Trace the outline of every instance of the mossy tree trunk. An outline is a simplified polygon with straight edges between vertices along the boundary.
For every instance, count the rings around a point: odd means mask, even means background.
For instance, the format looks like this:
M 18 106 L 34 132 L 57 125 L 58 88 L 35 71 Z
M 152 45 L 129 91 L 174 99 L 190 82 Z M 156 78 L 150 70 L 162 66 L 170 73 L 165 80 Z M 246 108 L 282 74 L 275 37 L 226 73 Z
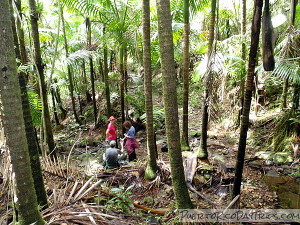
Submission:
M 254 78 L 256 61 L 259 42 L 259 38 L 261 26 L 261 18 L 262 14 L 263 0 L 255 0 L 254 11 L 252 23 L 251 34 L 251 41 L 249 57 L 248 68 L 248 73 L 246 81 L 246 87 L 244 100 L 244 104 L 242 116 L 239 141 L 238 152 L 235 170 L 235 178 L 233 188 L 232 198 L 240 194 L 243 171 L 244 162 L 245 154 L 246 147 L 247 133 L 249 126 L 249 117 L 251 102 L 252 95 L 254 83 L 253 84 Z
M 175 195 L 177 207 L 180 208 L 187 209 L 192 207 L 192 203 L 190 199 L 187 187 L 185 181 L 183 163 L 180 142 L 180 137 L 178 117 L 178 110 L 176 86 L 176 77 L 174 59 L 174 52 L 172 32 L 172 21 L 170 9 L 170 0 L 157 0 L 156 3 L 157 7 L 159 40 L 161 59 L 161 66 L 163 82 L 163 97 L 164 101 L 165 117 L 167 140 L 169 151 L 170 162 L 172 179 L 172 183 Z
M 16 58 L 14 48 L 11 19 L 10 14 L 9 0 L 5 0 L 1 2 L 0 15 L 0 48 L 1 52 L 0 57 L 0 117 L 1 125 L 3 129 L 7 148 L 8 146 L 15 182 L 15 193 L 16 195 L 14 199 L 18 213 L 18 217 L 15 221 L 22 225 L 25 225 L 34 223 L 39 225 L 41 224 L 45 224 L 38 209 L 37 199 L 33 181 L 27 142 L 23 116 L 22 103 L 17 71 Z
M 19 82 L 21 93 L 23 115 L 25 126 L 26 137 L 29 151 L 30 164 L 32 172 L 32 176 L 34 181 L 34 185 L 38 203 L 40 206 L 47 207 L 47 197 L 44 185 L 41 166 L 39 158 L 39 151 L 36 134 L 33 124 L 32 119 L 28 97 L 26 85 L 26 81 L 24 72 L 20 71 L 19 74 Z M 13 15 L 12 0 L 10 0 L 11 17 L 12 25 L 12 30 L 14 41 L 15 51 L 17 59 L 21 61 L 21 52 L 20 52 L 16 26 L 15 19 Z
M 41 54 L 39 35 L 38 24 L 38 19 L 39 19 L 37 10 L 35 0 L 29 0 L 30 18 L 32 38 L 33 42 L 34 54 L 34 61 L 37 71 L 39 79 L 40 93 L 42 99 L 43 115 L 44 133 L 46 142 L 51 156 L 56 156 L 54 139 L 53 136 L 52 126 L 51 121 L 49 109 L 47 97 L 47 92 L 45 80 L 44 69 L 44 65 L 42 61 Z
M 202 110 L 202 117 L 201 138 L 200 145 L 198 150 L 197 157 L 203 160 L 208 160 L 207 141 L 208 124 L 209 116 L 209 112 L 208 112 L 210 101 L 212 84 L 213 82 L 213 72 L 209 71 L 205 79 L 205 91 Z M 211 15 L 209 32 L 208 53 L 208 70 L 210 70 L 209 67 L 211 66 L 211 62 L 210 62 L 213 56 L 213 45 L 215 33 L 214 30 L 215 30 L 216 10 L 216 4 L 217 0 L 212 0 L 211 5 Z
M 184 36 L 183 57 L 183 108 L 182 125 L 182 129 L 181 146 L 182 150 L 190 150 L 188 136 L 188 117 L 189 97 L 189 78 L 190 80 L 189 73 L 190 58 L 189 47 L 189 32 L 190 28 L 189 19 L 189 0 L 184 0 Z
M 145 178 L 151 180 L 155 179 L 157 170 L 158 169 L 156 159 L 156 146 L 154 133 L 153 120 L 153 111 L 152 88 L 152 82 L 151 59 L 151 50 L 150 27 L 150 0 L 143 0 L 143 53 L 144 75 L 144 85 L 145 97 L 146 119 L 147 141 L 148 162 L 147 167 L 145 173 Z

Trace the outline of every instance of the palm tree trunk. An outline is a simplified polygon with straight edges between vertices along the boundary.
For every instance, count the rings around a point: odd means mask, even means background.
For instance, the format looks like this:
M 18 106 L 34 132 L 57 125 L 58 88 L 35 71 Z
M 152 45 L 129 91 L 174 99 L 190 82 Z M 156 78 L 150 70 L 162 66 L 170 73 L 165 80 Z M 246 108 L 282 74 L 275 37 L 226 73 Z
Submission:
M 87 103 L 91 102 L 92 100 L 92 98 L 88 90 L 87 85 L 88 81 L 87 83 L 87 77 L 85 67 L 85 61 L 83 60 L 82 66 L 83 78 L 84 86 L 86 97 Z
M 60 90 L 58 85 L 54 85 L 55 89 L 54 87 L 54 93 L 55 99 L 61 112 L 61 118 L 64 120 L 65 119 L 67 114 L 67 110 L 63 108 L 62 102 L 60 94 Z M 57 80 L 55 78 L 54 80 L 54 84 L 57 84 Z
M 0 26 L 1 30 L 0 35 L 0 47 L 1 51 L 0 58 L 0 97 L 1 105 L 0 109 L 1 125 L 3 129 L 6 140 L 6 145 L 9 150 L 10 158 L 14 175 L 15 187 L 15 193 L 16 195 L 14 199 L 18 214 L 17 223 L 23 225 L 35 223 L 36 224 L 45 224 L 39 212 L 36 194 L 33 181 L 27 142 L 23 116 L 20 88 L 18 81 L 16 58 L 14 47 L 10 13 L 9 0 L 1 1 L 0 16 Z
M 74 95 L 74 89 L 73 76 L 72 71 L 69 65 L 68 64 L 67 69 L 69 84 L 69 88 L 71 101 L 72 107 L 73 112 L 75 120 L 78 124 L 82 124 L 81 123 L 78 117 L 76 110 Z M 64 16 L 63 13 L 63 8 L 60 4 L 60 12 L 61 16 L 63 33 L 64 39 L 64 45 L 66 57 L 70 56 L 69 55 L 68 45 L 66 33 Z
M 246 61 L 246 42 L 245 44 L 246 38 L 245 36 L 246 32 L 246 0 L 242 0 L 242 27 L 241 32 L 243 36 L 242 51 L 242 58 L 245 63 Z M 240 78 L 240 109 L 238 113 L 237 126 L 240 126 L 242 112 L 244 101 L 245 82 L 246 72 L 247 74 L 246 68 L 246 66 L 243 70 L 243 71 Z
M 21 20 L 23 16 L 21 4 L 21 0 L 16 0 L 15 3 L 16 7 L 18 11 L 18 15 L 16 23 L 17 27 L 17 31 L 19 40 L 20 47 L 21 61 L 23 65 L 26 65 L 28 61 L 28 59 L 26 49 L 24 34 L 24 31 L 22 27 L 22 22 Z
M 122 45 L 121 44 L 120 51 L 119 55 L 120 54 L 119 58 L 120 62 L 120 71 L 121 75 L 120 86 L 120 93 L 121 107 L 122 123 L 126 120 L 125 115 L 125 81 L 124 64 L 124 46 Z M 125 131 L 123 127 L 123 129 L 123 134 Z
M 148 162 L 147 167 L 145 173 L 145 178 L 151 180 L 155 179 L 157 170 L 158 169 L 156 161 L 156 146 L 154 133 L 153 120 L 153 112 L 152 89 L 152 84 L 151 61 L 151 53 L 150 30 L 150 0 L 143 0 L 143 51 L 144 73 L 144 83 L 145 97 L 146 119 L 147 141 Z
M 190 199 L 187 187 L 185 181 L 183 163 L 180 145 L 180 137 L 178 117 L 178 108 L 176 90 L 176 77 L 174 61 L 174 52 L 172 32 L 172 20 L 170 10 L 170 0 L 157 0 L 156 3 L 157 7 L 159 40 L 161 59 L 161 66 L 163 81 L 163 92 L 165 115 L 166 130 L 170 161 L 172 180 L 176 201 L 177 207 L 181 209 L 187 209 L 192 207 L 192 203 Z
M 57 109 L 56 105 L 55 98 L 54 88 L 52 87 L 50 87 L 51 96 L 53 108 L 53 112 L 56 125 L 60 125 L 59 119 L 58 116 Z
M 107 112 L 108 118 L 111 114 L 111 110 L 110 93 L 109 81 L 108 74 L 108 59 L 107 46 L 105 45 L 103 50 L 104 62 L 104 80 L 105 86 L 106 100 L 107 108 Z M 105 33 L 105 28 L 103 28 L 103 33 Z
M 53 138 L 53 134 L 51 121 L 48 104 L 47 95 L 47 94 L 44 71 L 44 65 L 42 61 L 41 55 L 40 44 L 38 26 L 38 13 L 37 13 L 35 0 L 29 0 L 30 15 L 30 19 L 32 34 L 33 45 L 34 51 L 34 59 L 38 74 L 39 80 L 40 90 L 40 94 L 42 99 L 43 115 L 43 119 L 45 131 L 45 135 L 48 148 L 50 155 L 55 157 L 56 156 L 54 139 Z
M 128 67 L 127 63 L 128 59 L 128 53 L 127 48 L 125 45 L 124 52 L 124 91 L 126 96 L 128 92 Z M 124 99 L 125 117 L 126 118 L 128 118 L 128 102 L 126 98 Z
M 95 79 L 94 70 L 93 61 L 92 57 L 89 58 L 90 70 L 90 76 L 92 92 L 93 104 L 93 108 L 94 122 L 95 128 L 97 125 L 97 111 L 95 89 Z M 91 23 L 90 18 L 86 18 L 87 34 L 87 42 L 89 49 L 91 46 Z
M 205 90 L 202 115 L 202 124 L 201 131 L 202 129 L 201 140 L 200 145 L 198 150 L 197 157 L 203 160 L 207 160 L 208 158 L 207 143 L 207 139 L 208 125 L 209 115 L 208 111 L 211 94 L 210 92 L 213 81 L 213 75 L 210 71 L 207 75 L 205 83 Z M 210 28 L 209 32 L 208 53 L 208 68 L 210 67 L 211 63 L 213 46 L 215 32 L 214 31 L 215 27 L 216 13 L 216 1 L 218 0 L 212 0 L 211 5 L 211 13 Z
M 282 92 L 282 97 L 281 95 L 282 101 L 282 109 L 286 109 L 287 107 L 287 98 L 288 88 L 289 84 L 288 79 L 284 79 L 283 89 Z
M 189 22 L 189 0 L 184 0 L 184 37 L 183 58 L 183 109 L 182 126 L 181 150 L 190 150 L 188 138 L 188 117 L 189 95 L 189 66 L 190 62 L 189 47 L 189 31 L 190 27 Z
M 261 26 L 261 18 L 262 14 L 263 0 L 255 0 L 253 20 L 252 19 L 251 39 L 251 43 L 249 57 L 248 69 L 248 73 L 246 81 L 246 86 L 244 102 L 241 125 L 239 143 L 237 159 L 236 165 L 235 176 L 232 198 L 240 194 L 241 185 L 243 170 L 245 154 L 247 135 L 249 124 L 249 117 L 251 101 L 253 88 L 253 84 L 255 69 L 257 53 L 259 42 L 259 37 Z
M 97 111 L 96 100 L 95 87 L 95 83 L 94 70 L 93 61 L 92 57 L 89 58 L 90 64 L 90 75 L 92 91 L 93 107 L 94 123 L 95 127 L 97 124 Z
M 34 185 L 37 197 L 38 204 L 42 206 L 47 207 L 47 197 L 46 192 L 44 186 L 44 182 L 43 180 L 41 166 L 39 158 L 39 151 L 36 134 L 32 121 L 32 119 L 26 86 L 25 73 L 21 71 L 19 74 L 19 82 L 21 93 L 22 106 L 23 112 L 23 116 L 25 124 L 25 130 L 29 153 L 31 169 L 34 182 Z M 19 45 L 14 15 L 13 13 L 12 0 L 10 0 L 12 28 L 13 35 L 15 48 L 16 57 L 21 61 L 21 53 L 19 49 Z
M 296 12 L 296 7 L 298 3 L 298 0 L 291 0 L 290 5 L 290 12 L 291 10 L 290 19 L 290 26 L 293 27 L 295 22 Z M 287 101 L 288 89 L 289 83 L 288 79 L 285 79 L 284 82 L 282 94 L 282 108 L 285 109 L 287 108 Z

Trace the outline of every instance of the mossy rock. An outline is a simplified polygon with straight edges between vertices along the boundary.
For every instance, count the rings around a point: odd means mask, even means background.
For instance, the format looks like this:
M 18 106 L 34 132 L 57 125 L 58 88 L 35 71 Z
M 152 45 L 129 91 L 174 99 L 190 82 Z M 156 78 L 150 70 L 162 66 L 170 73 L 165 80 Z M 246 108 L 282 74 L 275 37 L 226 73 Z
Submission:
M 200 130 L 194 130 L 189 132 L 189 136 L 194 137 L 200 137 L 202 133 Z
M 256 153 L 255 152 L 255 156 L 259 157 L 258 158 L 266 160 L 269 159 L 273 158 L 274 152 L 268 151 L 260 151 Z

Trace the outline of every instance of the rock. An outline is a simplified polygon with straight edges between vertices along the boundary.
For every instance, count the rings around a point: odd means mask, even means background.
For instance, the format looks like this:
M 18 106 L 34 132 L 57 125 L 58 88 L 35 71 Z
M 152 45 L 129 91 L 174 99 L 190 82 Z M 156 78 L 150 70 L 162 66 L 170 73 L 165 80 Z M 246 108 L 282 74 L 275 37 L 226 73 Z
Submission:
M 259 158 L 263 159 L 267 160 L 265 159 L 270 159 L 270 156 L 272 158 L 273 153 L 272 152 L 262 151 L 258 151 L 260 152 L 256 152 L 255 155 L 256 156 Z
M 277 171 L 273 170 L 272 170 L 268 171 L 269 172 L 265 175 L 267 176 L 274 177 L 279 177 L 279 173 L 278 175 Z

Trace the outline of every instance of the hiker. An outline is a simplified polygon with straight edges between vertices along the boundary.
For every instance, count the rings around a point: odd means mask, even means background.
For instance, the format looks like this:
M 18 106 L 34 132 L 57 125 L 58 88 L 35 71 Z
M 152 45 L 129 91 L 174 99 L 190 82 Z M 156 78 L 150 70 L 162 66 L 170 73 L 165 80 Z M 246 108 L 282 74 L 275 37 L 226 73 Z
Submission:
M 109 118 L 109 122 L 106 132 L 106 138 L 108 145 L 110 142 L 110 141 L 114 140 L 116 143 L 116 148 L 118 148 L 117 139 L 117 130 L 115 124 L 116 118 L 114 116 L 110 116 Z
M 110 142 L 110 147 L 106 149 L 105 153 L 103 155 L 103 166 L 104 166 L 109 169 L 117 168 L 121 166 L 121 164 L 125 164 L 120 162 L 126 160 L 127 155 L 123 153 L 122 153 L 120 149 L 116 148 L 116 141 L 114 140 L 111 141 Z
M 126 141 L 124 146 L 128 153 L 129 158 L 129 162 L 135 160 L 136 158 L 136 154 L 135 149 L 139 147 L 139 143 L 136 141 L 135 136 L 135 129 L 132 125 L 130 121 L 125 121 L 123 124 L 123 125 L 127 131 L 128 132 L 124 134 L 125 140 Z

